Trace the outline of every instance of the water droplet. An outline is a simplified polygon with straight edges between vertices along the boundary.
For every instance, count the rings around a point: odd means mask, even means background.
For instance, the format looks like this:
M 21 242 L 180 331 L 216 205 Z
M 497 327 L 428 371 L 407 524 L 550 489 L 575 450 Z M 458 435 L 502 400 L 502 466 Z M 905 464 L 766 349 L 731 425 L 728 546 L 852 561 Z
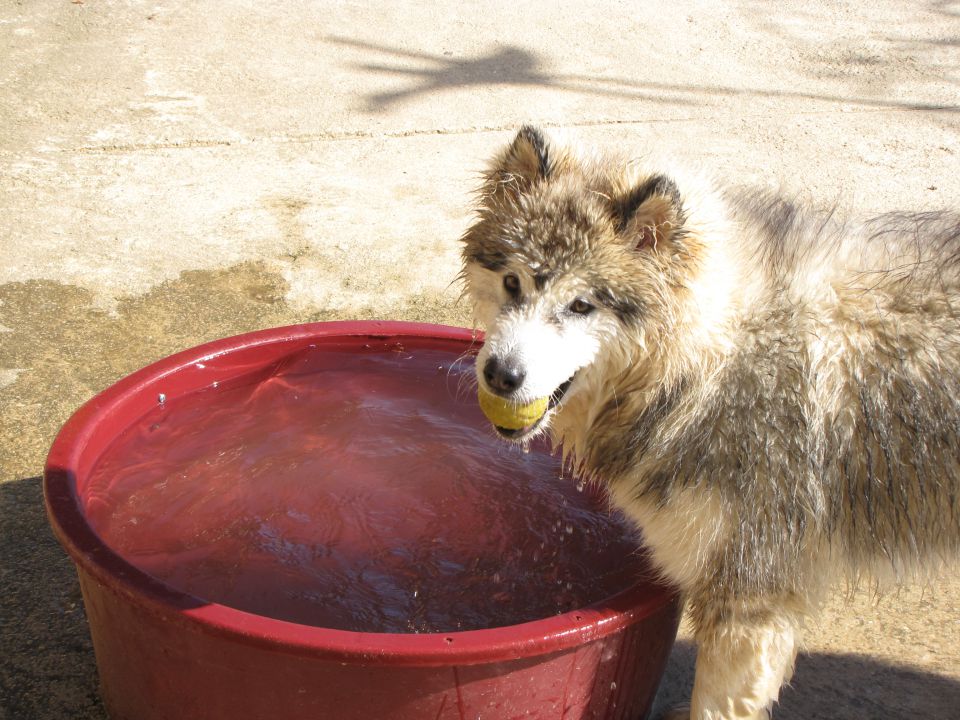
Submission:
M 158 397 L 158 401 L 161 405 L 162 404 L 166 402 L 166 395 L 163 393 L 159 393 Z
M 493 582 L 499 584 L 501 581 L 501 577 L 499 573 L 495 573 L 493 577 Z
M 585 483 L 583 480 L 579 480 L 576 484 L 576 490 L 579 492 L 583 492 L 583 491 L 585 487 Z
M 613 682 L 611 682 L 610 689 L 611 687 L 611 691 L 615 691 L 617 687 L 617 685 L 615 681 Z
M 218 381 L 214 381 L 212 384 L 213 389 L 214 388 L 218 388 L 219 387 L 219 383 Z
M 566 533 L 569 535 L 573 533 L 573 527 L 571 524 L 567 524 L 565 528 Z
M 567 582 L 566 585 L 566 589 L 569 591 L 573 589 L 573 585 L 571 582 Z

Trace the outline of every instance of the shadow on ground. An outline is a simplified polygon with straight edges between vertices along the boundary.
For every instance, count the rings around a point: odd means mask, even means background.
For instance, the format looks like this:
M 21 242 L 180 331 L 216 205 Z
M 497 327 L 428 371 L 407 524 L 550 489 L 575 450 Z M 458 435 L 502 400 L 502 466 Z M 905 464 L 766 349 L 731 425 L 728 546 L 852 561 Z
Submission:
M 821 653 L 799 655 L 791 685 L 783 690 L 773 714 L 773 720 L 908 720 L 956 720 L 960 701 L 960 684 L 952 679 L 915 668 L 891 664 L 861 655 Z M 690 641 L 680 641 L 674 648 L 655 704 L 654 715 L 689 699 L 694 677 L 695 647 Z
M 17 552 L 4 552 L 0 564 L 0 646 L 0 717 L 22 720 L 104 720 L 106 716 L 98 696 L 94 659 L 74 567 L 53 537 L 45 515 L 40 477 L 32 477 L 0 484 L 0 548 L 17 548 Z M 890 720 L 922 717 L 928 720 L 954 720 L 960 703 L 960 684 L 948 678 L 855 655 L 813 654 L 800 656 L 792 686 L 784 691 L 774 718 L 781 720 L 828 718 L 835 720 Z M 692 685 L 695 650 L 689 642 L 679 642 L 673 651 L 656 707 L 663 709 L 687 699 Z
M 386 112 L 397 104 L 416 97 L 429 96 L 446 90 L 477 86 L 510 86 L 544 88 L 577 93 L 676 106 L 700 106 L 707 97 L 785 98 L 795 100 L 816 101 L 873 108 L 925 111 L 960 112 L 960 104 L 902 100 L 893 98 L 851 94 L 847 95 L 784 89 L 770 89 L 701 84 L 662 83 L 624 78 L 549 72 L 543 58 L 522 47 L 505 46 L 478 57 L 456 57 L 409 50 L 337 36 L 329 36 L 327 42 L 367 52 L 374 60 L 353 64 L 353 70 L 388 77 L 406 77 L 412 82 L 404 89 L 366 95 L 364 109 L 368 112 Z M 896 67 L 896 52 L 890 51 L 888 59 L 882 61 L 869 58 L 870 72 L 878 72 L 878 65 Z M 867 61 L 852 51 L 836 60 L 842 65 L 863 64 Z M 899 48 L 900 52 L 917 49 L 917 42 L 907 48 Z M 815 77 L 823 73 L 812 65 L 811 70 Z M 897 40 L 892 37 L 888 42 L 893 45 Z
M 3 551 L 0 560 L 0 635 L 0 717 L 16 720 L 85 720 L 106 717 L 98 696 L 92 646 L 86 624 L 77 577 L 72 563 L 55 540 L 46 520 L 40 476 L 0 483 L 0 547 Z

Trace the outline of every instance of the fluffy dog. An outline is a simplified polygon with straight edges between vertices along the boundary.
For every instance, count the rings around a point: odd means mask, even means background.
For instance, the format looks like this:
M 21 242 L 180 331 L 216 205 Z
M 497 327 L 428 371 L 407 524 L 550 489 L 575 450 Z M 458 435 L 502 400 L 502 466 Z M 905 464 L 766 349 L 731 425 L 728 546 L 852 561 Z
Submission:
M 946 213 L 896 213 L 854 223 L 754 190 L 727 188 L 616 158 L 586 157 L 552 143 L 536 128 L 524 127 L 484 174 L 475 221 L 462 238 L 463 278 L 478 321 L 488 332 L 476 365 L 481 394 L 526 411 L 525 421 L 498 426 L 500 434 L 517 443 L 547 432 L 578 471 L 604 484 L 614 504 L 639 525 L 659 569 L 684 595 L 699 646 L 691 706 L 673 715 L 703 719 L 765 717 L 792 669 L 801 627 L 839 574 L 906 573 L 957 555 L 960 535 L 960 217 Z

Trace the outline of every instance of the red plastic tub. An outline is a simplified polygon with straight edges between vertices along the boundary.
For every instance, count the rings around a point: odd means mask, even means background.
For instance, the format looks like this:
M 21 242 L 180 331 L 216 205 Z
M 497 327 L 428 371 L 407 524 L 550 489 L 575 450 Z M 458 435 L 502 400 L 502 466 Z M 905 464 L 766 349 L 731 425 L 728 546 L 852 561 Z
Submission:
M 645 580 L 609 598 L 569 612 L 511 626 L 455 632 L 413 633 L 358 632 L 297 624 L 205 600 L 168 585 L 127 562 L 95 533 L 84 510 L 89 504 L 91 471 L 111 442 L 155 407 L 161 394 L 167 401 L 279 362 L 303 348 L 363 341 L 363 347 L 443 347 L 464 353 L 477 344 L 470 330 L 412 323 L 352 322 L 303 325 L 262 331 L 210 343 L 166 358 L 116 383 L 82 407 L 62 428 L 49 454 L 43 480 L 47 510 L 54 532 L 77 566 L 106 706 L 114 720 L 239 720 L 245 718 L 407 720 L 642 718 L 648 713 L 676 633 L 679 605 L 671 590 Z

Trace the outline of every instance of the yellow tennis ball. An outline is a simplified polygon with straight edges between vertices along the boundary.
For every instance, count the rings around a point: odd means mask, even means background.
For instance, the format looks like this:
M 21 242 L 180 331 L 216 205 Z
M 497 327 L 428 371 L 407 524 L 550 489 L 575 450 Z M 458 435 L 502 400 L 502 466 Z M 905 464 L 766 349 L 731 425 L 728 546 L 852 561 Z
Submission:
M 478 398 L 480 407 L 485 416 L 496 426 L 507 429 L 516 430 L 532 425 L 543 416 L 547 409 L 549 397 L 540 398 L 524 405 L 518 405 L 487 391 L 481 387 L 478 391 Z

